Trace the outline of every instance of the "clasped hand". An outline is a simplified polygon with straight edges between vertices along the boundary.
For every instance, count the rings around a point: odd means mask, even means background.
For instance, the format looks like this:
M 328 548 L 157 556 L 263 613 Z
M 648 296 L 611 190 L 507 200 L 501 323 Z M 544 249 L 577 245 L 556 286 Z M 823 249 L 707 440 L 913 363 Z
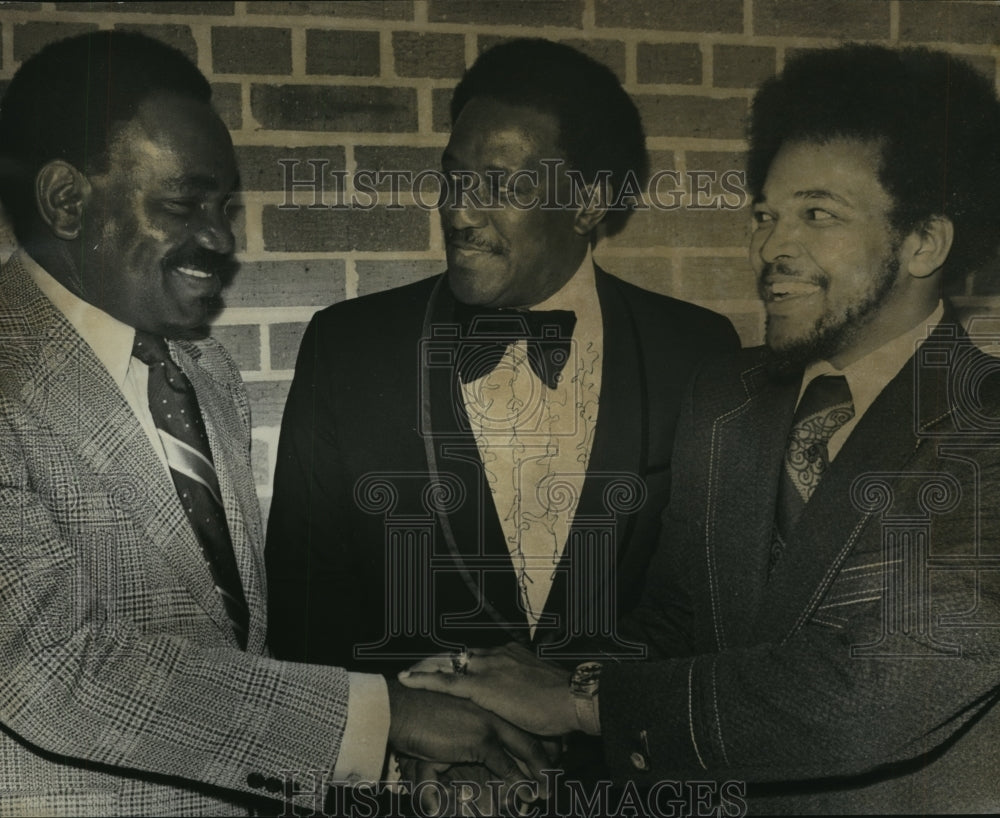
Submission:
M 390 721 L 389 742 L 397 752 L 419 762 L 404 765 L 404 778 L 446 780 L 445 772 L 454 765 L 464 765 L 466 772 L 460 778 L 465 779 L 474 774 L 480 781 L 501 780 L 503 792 L 516 792 L 525 798 L 527 783 L 534 783 L 528 789 L 533 796 L 547 797 L 547 779 L 543 771 L 552 767 L 554 761 L 540 739 L 470 702 L 439 693 L 408 688 L 395 681 L 389 681 Z M 428 797 L 437 799 L 438 794 L 429 789 L 424 789 L 421 796 L 426 808 Z M 437 813 L 439 808 L 431 805 L 430 812 Z
M 578 728 L 576 709 L 568 686 L 569 676 L 566 670 L 540 660 L 530 651 L 515 642 L 501 647 L 471 651 L 464 673 L 456 673 L 451 656 L 443 655 L 426 658 L 398 676 L 400 682 L 407 687 L 440 693 L 468 700 L 530 733 L 542 736 L 561 736 Z

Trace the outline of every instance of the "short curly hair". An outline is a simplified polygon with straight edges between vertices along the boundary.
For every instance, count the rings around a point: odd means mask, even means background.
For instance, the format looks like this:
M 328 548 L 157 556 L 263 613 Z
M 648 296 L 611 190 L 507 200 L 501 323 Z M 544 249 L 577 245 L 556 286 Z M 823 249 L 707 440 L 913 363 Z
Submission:
M 640 189 L 645 184 L 649 163 L 639 111 L 613 72 L 606 66 L 568 45 L 539 38 L 519 38 L 503 42 L 482 53 L 455 88 L 450 105 L 451 123 L 455 122 L 466 104 L 475 97 L 487 97 L 512 105 L 529 107 L 554 116 L 559 124 L 559 145 L 571 166 L 582 173 L 586 180 L 597 178 L 598 171 L 609 171 L 613 197 L 622 191 L 627 177 L 633 176 Z M 631 207 L 609 209 L 603 221 L 608 236 L 620 232 L 630 215 Z M 634 197 L 622 196 L 623 200 L 635 205 Z
M 133 118 L 144 100 L 158 93 L 176 94 L 205 102 L 211 99 L 211 86 L 192 62 L 179 50 L 139 33 L 101 30 L 50 43 L 26 61 L 14 75 L 0 103 L 0 199 L 19 241 L 23 242 L 35 225 L 34 181 L 39 170 L 54 158 L 69 162 L 85 174 L 106 171 L 109 147 L 120 126 Z
M 748 186 L 753 197 L 759 198 L 771 163 L 783 144 L 790 141 L 824 142 L 841 137 L 878 143 L 881 152 L 879 180 L 894 202 L 890 223 L 901 236 L 909 233 L 934 216 L 947 216 L 955 226 L 954 242 L 944 269 L 944 283 L 951 283 L 986 264 L 1000 245 L 1000 207 L 996 206 L 1000 183 L 1000 102 L 992 83 L 962 60 L 944 52 L 920 48 L 893 49 L 872 45 L 849 44 L 838 48 L 808 51 L 790 60 L 781 74 L 764 82 L 754 99 L 749 129 Z

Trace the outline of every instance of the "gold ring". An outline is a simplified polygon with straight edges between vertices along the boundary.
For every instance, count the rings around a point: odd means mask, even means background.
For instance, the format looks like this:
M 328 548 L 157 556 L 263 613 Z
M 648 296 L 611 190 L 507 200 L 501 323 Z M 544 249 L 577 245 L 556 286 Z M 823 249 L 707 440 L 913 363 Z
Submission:
M 467 650 L 463 650 L 450 655 L 453 672 L 459 675 L 465 675 L 468 669 L 469 659 L 471 655 Z

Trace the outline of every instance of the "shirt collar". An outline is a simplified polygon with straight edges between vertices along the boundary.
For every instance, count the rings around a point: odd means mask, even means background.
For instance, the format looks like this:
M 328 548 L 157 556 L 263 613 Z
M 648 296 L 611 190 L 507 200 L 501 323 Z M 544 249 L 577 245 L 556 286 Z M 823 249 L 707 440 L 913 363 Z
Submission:
M 824 359 L 806 366 L 799 395 L 800 400 L 808 384 L 817 376 L 831 374 L 845 376 L 851 391 L 856 417 L 860 417 L 874 401 L 884 388 L 913 356 L 917 348 L 926 340 L 929 329 L 941 323 L 944 311 L 943 302 L 939 301 L 936 308 L 927 319 L 840 370 Z
M 23 249 L 18 251 L 21 264 L 37 286 L 87 343 L 108 371 L 119 388 L 123 387 L 127 374 L 134 340 L 135 330 L 71 292 L 46 271 Z
M 578 316 L 591 314 L 595 309 L 599 310 L 599 303 L 596 285 L 596 275 L 591 250 L 588 246 L 586 253 L 577 270 L 561 289 L 544 301 L 531 307 L 532 310 L 554 310 L 558 309 L 575 311 Z

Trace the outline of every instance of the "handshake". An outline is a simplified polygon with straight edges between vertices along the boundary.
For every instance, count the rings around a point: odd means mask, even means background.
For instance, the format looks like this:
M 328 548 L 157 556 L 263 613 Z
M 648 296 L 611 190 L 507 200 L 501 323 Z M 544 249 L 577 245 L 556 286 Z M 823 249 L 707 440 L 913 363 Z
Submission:
M 548 797 L 548 778 L 543 772 L 554 767 L 562 745 L 561 736 L 576 730 L 598 733 L 597 718 L 581 718 L 567 670 L 541 661 L 530 651 L 514 643 L 507 646 L 427 658 L 389 682 L 390 714 L 389 744 L 397 751 L 404 780 L 415 782 L 439 781 L 442 786 L 419 786 L 417 794 L 425 814 L 457 814 L 462 811 L 454 799 L 475 801 L 480 812 L 517 812 L 519 802 Z M 475 788 L 460 789 L 458 782 L 467 782 Z

